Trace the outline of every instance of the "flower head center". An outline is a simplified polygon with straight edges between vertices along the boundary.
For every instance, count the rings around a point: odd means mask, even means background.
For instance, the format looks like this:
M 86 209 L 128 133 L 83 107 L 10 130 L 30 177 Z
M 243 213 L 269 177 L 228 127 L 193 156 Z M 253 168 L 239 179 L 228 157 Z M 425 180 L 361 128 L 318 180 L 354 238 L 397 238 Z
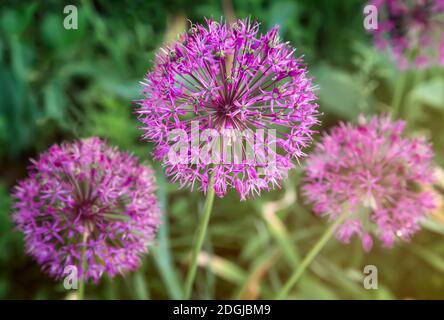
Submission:
M 81 221 L 85 222 L 89 221 L 93 221 L 99 212 L 100 211 L 98 206 L 96 205 L 94 200 L 87 199 L 89 200 L 85 200 L 79 204 L 74 212 L 76 212 L 76 219 L 78 219 Z

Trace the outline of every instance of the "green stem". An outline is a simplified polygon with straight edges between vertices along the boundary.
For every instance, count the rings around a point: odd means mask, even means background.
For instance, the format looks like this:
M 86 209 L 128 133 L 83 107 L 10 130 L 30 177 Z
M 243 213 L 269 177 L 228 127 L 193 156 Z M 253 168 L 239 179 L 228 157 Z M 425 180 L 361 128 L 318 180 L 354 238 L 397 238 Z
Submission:
M 79 281 L 79 286 L 77 296 L 77 300 L 84 300 L 85 284 L 87 264 L 86 254 L 86 250 L 88 234 L 86 231 L 83 235 L 83 237 L 82 241 L 84 246 L 83 245 L 82 252 L 82 277 Z
M 84 289 L 85 285 L 83 279 L 80 279 L 79 287 L 78 289 L 77 300 L 84 300 Z
M 401 71 L 401 76 L 398 82 L 396 83 L 395 88 L 394 94 L 392 102 L 393 118 L 396 118 L 395 119 L 400 117 L 402 113 L 402 103 L 403 97 L 407 82 L 407 71 Z
M 215 195 L 214 184 L 214 179 L 211 177 L 210 181 L 204 206 L 203 210 L 203 214 L 197 230 L 197 238 L 192 253 L 191 264 L 189 268 L 185 283 L 184 295 L 184 299 L 189 299 L 191 295 L 192 288 L 196 274 L 197 268 L 198 257 L 202 247 L 205 237 L 208 225 L 210 218 Z
M 348 215 L 348 211 L 344 210 L 342 214 L 334 221 L 324 233 L 307 255 L 295 271 L 279 293 L 275 299 L 278 300 L 284 299 L 288 294 L 292 287 L 296 284 L 303 274 L 307 268 L 333 235 L 338 225 L 342 224 Z
M 411 124 L 417 112 L 421 112 L 422 111 L 415 109 L 416 105 L 410 101 L 409 100 L 409 104 L 405 104 L 407 108 L 407 112 L 404 112 L 405 115 L 403 117 L 406 122 Z M 426 75 L 426 71 L 424 70 L 416 70 L 413 74 L 412 81 L 411 79 L 411 84 L 412 88 L 414 88 L 421 83 L 425 79 Z

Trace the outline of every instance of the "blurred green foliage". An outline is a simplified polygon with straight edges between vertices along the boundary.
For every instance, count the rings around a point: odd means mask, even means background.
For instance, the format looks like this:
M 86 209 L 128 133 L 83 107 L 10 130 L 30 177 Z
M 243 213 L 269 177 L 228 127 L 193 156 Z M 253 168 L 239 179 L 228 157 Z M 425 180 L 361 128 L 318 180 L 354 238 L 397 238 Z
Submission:
M 64 30 L 63 25 L 63 3 L 59 1 L 35 1 L 25 2 L 3 1 L 0 8 L 0 298 L 65 298 L 68 294 L 63 287 L 40 272 L 38 266 L 24 254 L 22 235 L 12 230 L 10 192 L 17 180 L 25 176 L 29 157 L 34 157 L 53 143 L 96 135 L 150 162 L 151 145 L 141 142 L 131 103 L 141 95 L 139 82 L 150 67 L 155 54 L 175 18 L 183 16 L 193 21 L 201 21 L 206 17 L 217 18 L 225 13 L 219 0 L 193 2 L 182 0 L 152 1 L 78 1 L 77 6 L 79 15 L 78 30 Z M 362 1 L 301 0 L 291 1 L 242 0 L 232 2 L 236 17 L 251 17 L 261 20 L 263 32 L 276 24 L 281 25 L 281 37 L 299 49 L 298 53 L 303 54 L 317 86 L 323 121 L 322 131 L 342 120 L 354 120 L 361 113 L 389 112 L 391 99 L 400 74 L 387 56 L 374 50 L 369 36 L 362 27 Z M 263 194 L 261 198 L 240 203 L 236 193 L 216 202 L 205 249 L 208 255 L 196 280 L 195 298 L 271 298 L 323 230 L 326 222 L 314 216 L 297 195 L 301 171 L 295 171 L 281 190 Z M 404 244 L 389 250 L 377 246 L 370 254 L 364 254 L 357 240 L 347 246 L 331 241 L 292 293 L 293 298 L 337 299 L 444 298 L 444 227 L 429 219 L 421 233 L 414 238 L 414 245 Z M 87 296 L 91 298 L 119 299 L 179 298 L 196 224 L 203 201 L 201 194 L 182 190 L 166 181 L 159 163 L 155 165 L 159 187 L 158 192 L 165 218 L 156 243 L 140 270 L 123 278 L 105 279 L 99 284 L 87 286 Z M 424 133 L 434 141 L 437 164 L 444 165 L 444 72 L 439 69 L 410 72 L 408 89 L 403 102 L 403 115 L 408 121 L 411 134 Z M 366 291 L 362 285 L 363 267 L 368 264 L 377 265 L 379 272 L 379 290 Z M 289 193 L 297 200 L 283 205 L 272 216 L 283 222 L 283 229 L 263 215 L 267 205 Z

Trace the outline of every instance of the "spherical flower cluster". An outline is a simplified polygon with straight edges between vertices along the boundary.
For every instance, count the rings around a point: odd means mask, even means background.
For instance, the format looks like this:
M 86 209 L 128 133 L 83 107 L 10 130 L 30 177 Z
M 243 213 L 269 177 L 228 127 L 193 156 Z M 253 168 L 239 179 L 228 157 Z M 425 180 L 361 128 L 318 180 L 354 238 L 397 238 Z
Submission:
M 135 157 L 108 146 L 98 138 L 91 138 L 70 144 L 54 145 L 37 159 L 33 160 L 29 172 L 29 176 L 18 184 L 14 191 L 15 207 L 13 218 L 19 230 L 24 233 L 27 252 L 41 265 L 43 270 L 56 279 L 63 278 L 65 267 L 76 267 L 79 279 L 98 281 L 104 273 L 113 276 L 138 267 L 140 263 L 140 256 L 147 252 L 147 246 L 153 239 L 160 220 L 160 215 L 155 194 L 156 188 L 152 170 L 142 165 L 138 165 Z
M 207 19 L 206 26 L 195 24 L 171 46 L 162 49 L 155 62 L 154 70 L 146 75 L 143 92 L 145 98 L 137 102 L 139 119 L 143 124 L 144 138 L 155 143 L 154 157 L 163 162 L 166 168 L 166 173 L 183 186 L 197 187 L 205 192 L 208 188 L 210 176 L 214 178 L 214 188 L 217 195 L 222 198 L 229 188 L 235 188 L 243 199 L 279 185 L 280 181 L 286 177 L 288 170 L 295 165 L 291 162 L 304 156 L 303 149 L 310 144 L 314 125 L 318 123 L 318 108 L 311 79 L 307 77 L 307 71 L 301 59 L 294 57 L 295 49 L 288 44 L 280 41 L 277 26 L 265 34 L 259 34 L 259 24 L 240 19 L 232 25 Z M 171 133 L 181 129 L 180 141 L 185 150 L 181 155 L 181 161 L 175 161 L 171 155 L 178 141 L 171 137 Z M 232 147 L 238 143 L 240 153 L 222 152 L 210 161 L 205 160 L 205 150 L 217 151 L 224 146 Z
M 385 246 L 391 247 L 396 237 L 407 240 L 419 229 L 418 223 L 425 213 L 434 208 L 434 194 L 425 190 L 434 180 L 432 161 L 433 153 L 429 144 L 422 138 L 403 138 L 404 121 L 391 121 L 389 117 L 376 117 L 369 119 L 360 117 L 360 125 L 342 124 L 332 129 L 330 133 L 325 135 L 307 160 L 306 174 L 303 192 L 308 201 L 313 204 L 315 213 L 329 217 L 333 220 L 337 219 L 342 212 L 347 211 L 348 215 L 344 223 L 338 227 L 336 235 L 339 240 L 345 243 L 349 242 L 354 233 L 360 236 L 365 250 L 370 250 L 373 244 L 371 233 L 377 234 Z
M 426 68 L 432 65 L 437 64 L 444 66 L 444 0 L 372 0 L 369 2 L 377 7 L 379 20 L 378 27 L 374 32 L 376 46 L 381 49 L 390 48 L 395 59 L 398 65 L 401 69 L 406 69 L 415 67 L 420 68 Z

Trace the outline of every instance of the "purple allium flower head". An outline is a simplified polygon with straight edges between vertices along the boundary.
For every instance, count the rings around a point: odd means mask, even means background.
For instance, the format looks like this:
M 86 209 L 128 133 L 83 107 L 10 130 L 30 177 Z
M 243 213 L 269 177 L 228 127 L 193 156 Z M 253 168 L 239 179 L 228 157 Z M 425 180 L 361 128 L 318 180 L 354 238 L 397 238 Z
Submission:
M 288 170 L 295 165 L 291 162 L 304 156 L 303 149 L 311 143 L 312 126 L 318 123 L 318 108 L 311 79 L 307 77 L 307 71 L 301 59 L 294 56 L 295 50 L 289 44 L 280 41 L 277 26 L 265 34 L 259 34 L 259 24 L 240 19 L 232 25 L 207 19 L 206 25 L 193 25 L 171 46 L 162 49 L 155 62 L 154 70 L 146 75 L 144 86 L 144 98 L 138 102 L 139 119 L 143 124 L 144 138 L 155 143 L 154 157 L 164 163 L 167 174 L 183 186 L 196 187 L 205 192 L 208 188 L 209 178 L 213 176 L 216 194 L 222 198 L 229 188 L 235 188 L 243 200 L 247 197 L 278 186 L 280 181 L 286 177 Z M 210 165 L 204 158 L 204 149 L 219 148 L 218 144 L 231 146 L 243 138 L 250 146 L 255 159 L 246 157 L 245 146 L 241 144 L 242 156 L 229 160 L 225 153 Z M 172 161 L 170 155 L 177 141 L 169 138 L 169 134 L 178 128 L 185 133 L 184 144 L 189 147 L 180 162 Z M 239 137 L 239 132 L 254 132 L 254 138 L 248 135 Z M 263 130 L 269 135 L 262 140 L 257 132 Z M 193 140 L 197 133 L 198 143 Z M 214 139 L 213 133 L 221 139 Z M 260 161 L 266 158 L 273 161 Z M 274 137 L 269 131 L 274 130 Z
M 156 188 L 152 169 L 138 164 L 135 157 L 108 146 L 98 138 L 90 138 L 72 144 L 54 145 L 37 159 L 32 161 L 28 178 L 20 182 L 14 191 L 15 207 L 13 218 L 19 230 L 24 233 L 27 252 L 41 265 L 43 270 L 56 279 L 63 277 L 64 269 L 68 266 L 75 266 L 81 279 L 98 281 L 104 272 L 111 276 L 135 269 L 140 265 L 140 256 L 147 252 L 147 246 L 153 239 L 160 220 L 160 215 L 155 194 Z M 82 269 L 84 260 L 86 264 L 86 271 Z
M 378 10 L 378 15 L 379 21 L 377 30 L 373 31 L 376 46 L 381 49 L 390 48 L 394 58 L 401 69 L 406 69 L 415 67 L 423 69 L 435 64 L 439 64 L 444 66 L 444 0 L 371 0 L 369 3 L 375 5 Z
M 303 188 L 303 192 L 307 200 L 314 205 L 313 209 L 315 213 L 329 217 L 333 221 L 346 209 L 350 214 L 338 229 L 336 235 L 339 240 L 345 243 L 349 242 L 354 233 L 361 237 L 363 246 L 366 251 L 371 249 L 373 242 L 371 234 L 376 234 L 382 241 L 384 245 L 390 247 L 396 237 L 407 240 L 419 229 L 418 221 L 435 206 L 435 198 L 433 193 L 426 190 L 425 186 L 429 186 L 434 180 L 432 161 L 433 153 L 430 145 L 422 138 L 403 138 L 405 122 L 401 121 L 391 121 L 389 117 L 375 117 L 368 119 L 360 116 L 360 124 L 356 126 L 343 123 L 332 129 L 329 134 L 325 134 L 307 161 L 305 182 Z

